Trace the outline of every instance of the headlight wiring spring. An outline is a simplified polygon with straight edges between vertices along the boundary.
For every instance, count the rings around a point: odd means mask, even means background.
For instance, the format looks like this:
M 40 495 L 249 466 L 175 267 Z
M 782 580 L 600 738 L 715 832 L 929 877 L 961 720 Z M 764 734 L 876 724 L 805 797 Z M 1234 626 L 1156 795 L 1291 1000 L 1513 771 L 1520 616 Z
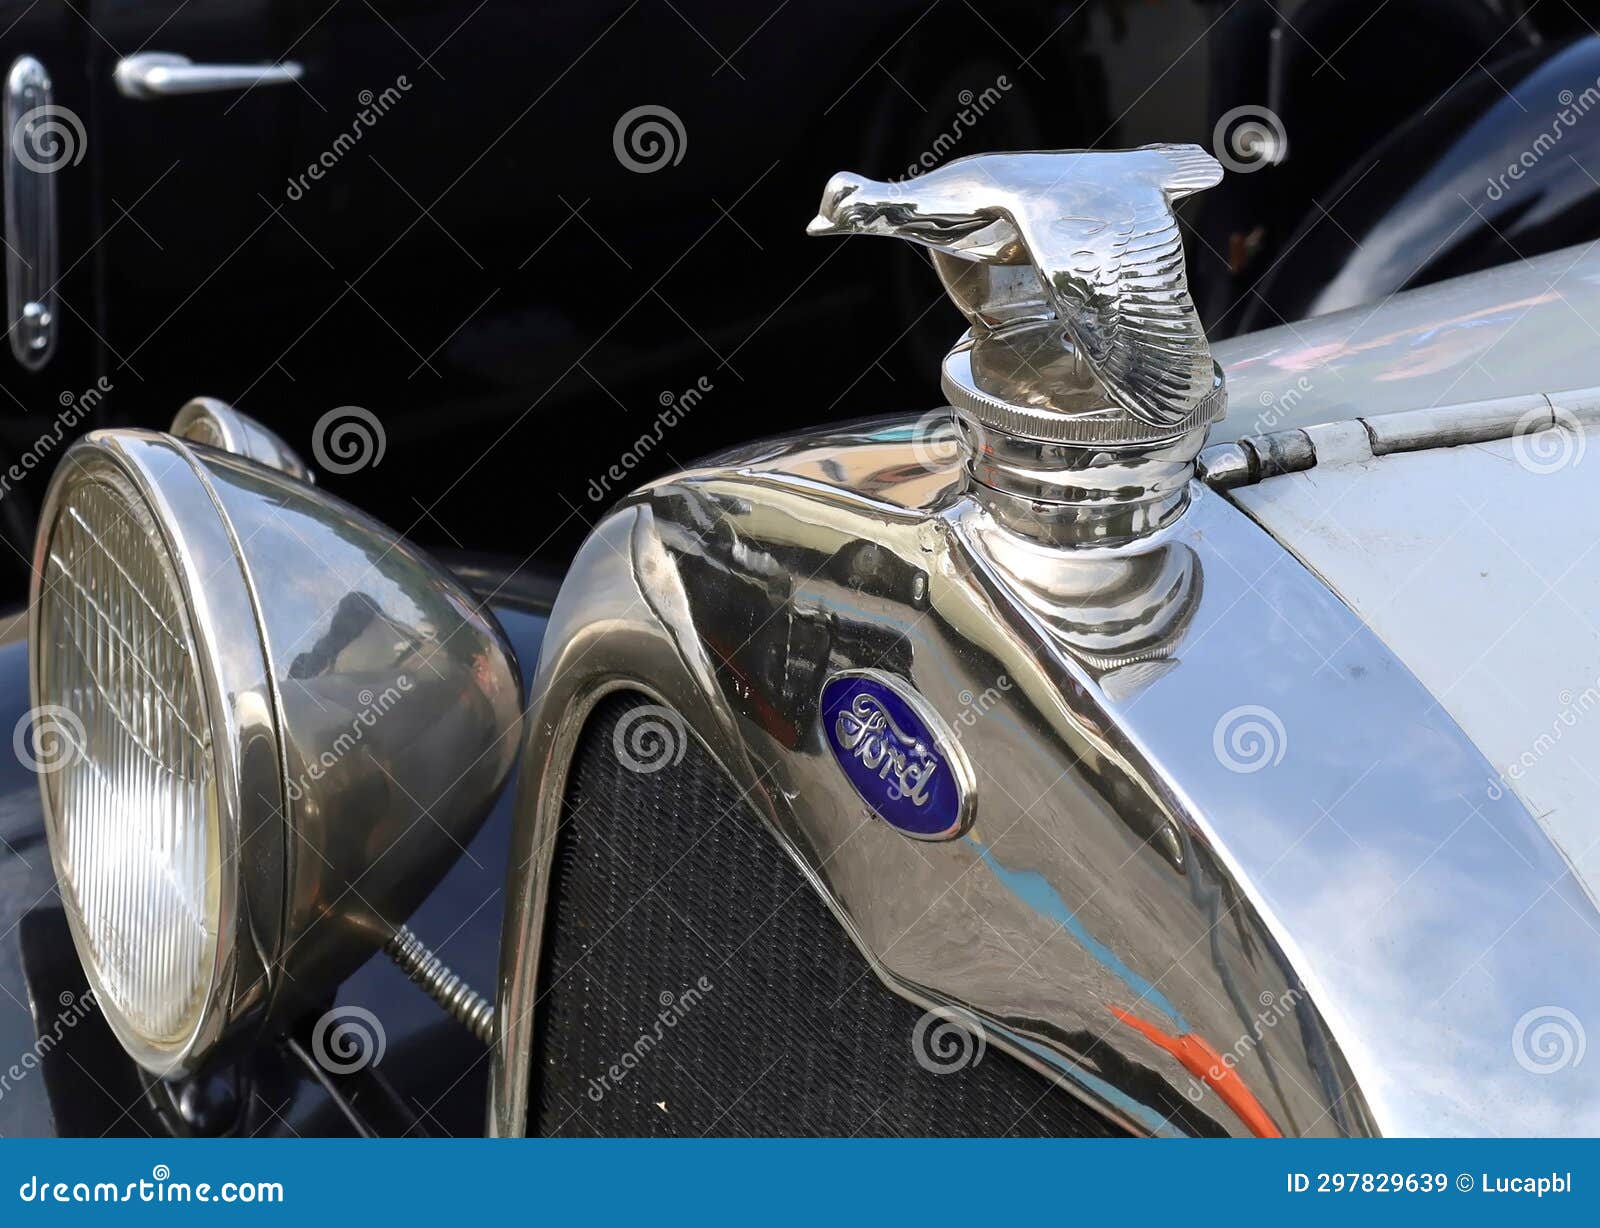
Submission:
M 492 1046 L 495 1011 L 494 1003 L 473 990 L 460 976 L 456 974 L 405 925 L 400 925 L 386 945 L 384 950 L 408 976 L 431 996 L 454 1018 L 465 1026 L 487 1046 Z

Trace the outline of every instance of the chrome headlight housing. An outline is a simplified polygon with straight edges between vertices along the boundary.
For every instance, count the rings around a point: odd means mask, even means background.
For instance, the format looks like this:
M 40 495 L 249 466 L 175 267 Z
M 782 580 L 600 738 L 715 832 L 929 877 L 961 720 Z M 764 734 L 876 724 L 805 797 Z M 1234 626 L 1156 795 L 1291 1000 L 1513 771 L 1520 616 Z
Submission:
M 35 718 L 63 737 L 58 754 L 40 768 L 47 834 L 63 902 L 78 951 L 107 1020 L 133 1058 L 158 1075 L 190 1073 L 224 1041 L 317 1001 L 394 932 L 449 867 L 484 817 L 513 763 L 521 703 L 520 678 L 505 638 L 453 579 L 408 544 L 350 507 L 285 474 L 167 434 L 97 431 L 66 453 L 41 513 L 30 605 L 31 681 Z

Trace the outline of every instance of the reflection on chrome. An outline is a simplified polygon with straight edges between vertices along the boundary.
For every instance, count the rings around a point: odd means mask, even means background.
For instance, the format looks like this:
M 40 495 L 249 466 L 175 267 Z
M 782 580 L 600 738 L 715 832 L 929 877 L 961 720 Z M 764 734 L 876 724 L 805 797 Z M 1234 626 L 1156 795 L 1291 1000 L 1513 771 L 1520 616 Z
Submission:
M 96 432 L 72 446 L 54 475 L 39 523 L 30 606 L 31 682 L 35 710 L 64 711 L 85 734 L 75 764 L 42 777 L 47 836 L 76 946 L 113 1032 L 139 1064 L 162 1077 L 192 1073 L 225 1041 L 320 1006 L 329 990 L 386 943 L 432 889 L 484 818 L 512 767 L 521 700 L 520 673 L 502 632 L 435 563 L 363 514 L 279 469 L 220 448 L 271 444 L 224 405 L 192 402 L 181 419 L 213 444 L 135 429 Z
M 1159 1134 L 1368 1134 L 1550 1129 L 1543 1107 L 1497 1093 L 1480 1075 L 1504 1066 L 1506 1037 L 1527 1002 L 1558 1000 L 1594 1013 L 1599 961 L 1584 920 L 1595 912 L 1520 802 L 1482 799 L 1483 758 L 1429 694 L 1325 586 L 1223 499 L 1196 486 L 1193 506 L 1151 561 L 1129 565 L 1130 609 L 1057 599 L 1051 621 L 990 550 L 993 531 L 958 460 L 933 473 L 911 461 L 913 423 L 894 421 L 736 452 L 642 491 L 606 519 L 580 555 L 554 612 L 525 751 L 544 774 L 525 773 L 512 864 L 518 866 L 504 938 L 492 1129 L 520 1133 L 529 1086 L 528 1047 L 548 858 L 571 749 L 594 702 L 613 689 L 638 690 L 673 708 L 728 769 L 772 831 L 806 867 L 886 984 L 917 1002 L 971 1012 L 995 1044 L 1055 1077 L 1134 1131 Z M 818 721 L 822 663 L 892 670 L 947 719 L 1003 675 L 1010 683 L 959 738 L 976 771 L 975 821 L 963 838 L 916 846 L 886 823 L 863 822 Z M 1287 754 L 1272 769 L 1242 775 L 1220 762 L 1211 745 L 1217 719 L 1246 703 L 1271 706 L 1290 734 Z M 1596 1078 L 1579 1065 L 1551 1090 L 1575 1130 L 1595 1128 Z M 717 664 L 751 624 L 769 629 L 732 656 L 740 683 Z M 1416 844 L 1453 830 L 1453 837 L 1417 868 Z M 1268 997 L 1290 1016 L 1255 1036 Z

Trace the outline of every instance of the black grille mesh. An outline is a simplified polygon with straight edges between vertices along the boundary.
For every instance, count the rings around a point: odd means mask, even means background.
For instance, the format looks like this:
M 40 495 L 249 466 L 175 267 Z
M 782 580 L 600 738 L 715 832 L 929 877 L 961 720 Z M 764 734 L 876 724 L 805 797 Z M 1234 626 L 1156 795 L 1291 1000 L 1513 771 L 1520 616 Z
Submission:
M 543 1135 L 1100 1135 L 1113 1129 L 1092 1111 L 998 1049 L 989 1048 L 978 1063 L 948 1074 L 932 1074 L 915 1061 L 911 1037 L 923 1011 L 886 990 L 795 866 L 706 753 L 691 740 L 681 760 L 651 773 L 628 770 L 612 746 L 618 722 L 647 701 L 626 693 L 606 699 L 588 723 L 575 757 L 556 854 L 553 901 L 546 929 L 535 1044 L 530 1132 Z

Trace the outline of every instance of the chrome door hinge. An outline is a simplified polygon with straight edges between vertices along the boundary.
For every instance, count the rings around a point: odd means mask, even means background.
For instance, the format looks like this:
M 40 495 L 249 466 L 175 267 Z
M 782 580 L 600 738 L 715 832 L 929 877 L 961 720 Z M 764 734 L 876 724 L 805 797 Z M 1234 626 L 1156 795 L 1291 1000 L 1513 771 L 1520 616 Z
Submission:
M 12 352 L 23 367 L 33 372 L 45 366 L 54 352 L 57 336 L 58 222 L 55 172 L 81 161 L 85 151 L 85 133 L 76 113 L 53 103 L 51 80 L 41 63 L 31 56 L 21 56 L 12 63 L 7 75 L 3 114 L 7 145 L 4 166 L 4 196 L 7 329 Z

